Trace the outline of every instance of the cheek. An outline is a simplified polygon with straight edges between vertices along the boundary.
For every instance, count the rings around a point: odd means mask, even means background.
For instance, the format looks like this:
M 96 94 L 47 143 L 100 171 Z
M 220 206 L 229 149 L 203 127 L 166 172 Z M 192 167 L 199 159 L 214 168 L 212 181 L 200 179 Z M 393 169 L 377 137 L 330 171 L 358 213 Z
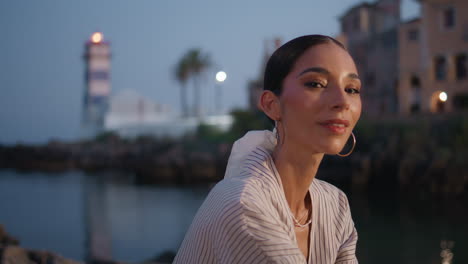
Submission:
M 314 116 L 321 107 L 320 101 L 313 95 L 309 93 L 302 91 L 298 91 L 294 93 L 290 93 L 288 97 L 285 97 L 284 106 L 285 114 L 287 114 L 290 119 L 294 119 L 300 122 L 304 122 Z
M 286 129 L 292 131 L 301 131 L 300 127 L 304 125 L 304 120 L 308 111 L 306 110 L 307 108 L 306 104 L 302 98 L 299 93 L 290 91 L 289 93 L 285 93 L 282 101 L 282 115 L 283 123 Z M 290 136 L 294 132 L 289 132 Z
M 311 109 L 319 107 L 321 100 L 319 100 L 320 94 L 312 92 L 296 84 L 290 87 L 285 95 L 285 102 L 289 106 L 298 110 L 305 110 L 310 111 Z
M 295 112 L 301 107 L 302 103 L 300 98 L 301 98 L 299 89 L 294 85 L 286 85 L 284 89 L 281 97 L 282 105 L 283 105 L 282 109 L 285 114 L 287 114 L 287 112 Z

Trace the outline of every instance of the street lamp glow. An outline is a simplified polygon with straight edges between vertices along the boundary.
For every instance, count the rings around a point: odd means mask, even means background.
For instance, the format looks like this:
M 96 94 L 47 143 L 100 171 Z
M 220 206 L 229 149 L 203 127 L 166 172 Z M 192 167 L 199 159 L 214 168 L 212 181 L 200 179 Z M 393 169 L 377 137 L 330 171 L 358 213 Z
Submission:
M 216 73 L 216 80 L 219 82 L 224 82 L 226 80 L 227 76 L 227 75 L 224 71 L 220 71 Z
M 92 42 L 98 44 L 96 43 L 100 43 L 103 39 L 103 34 L 100 32 L 96 32 L 92 34 L 91 40 Z
M 442 92 L 439 94 L 439 97 L 440 101 L 445 102 L 446 102 L 448 97 L 447 94 L 448 93 Z

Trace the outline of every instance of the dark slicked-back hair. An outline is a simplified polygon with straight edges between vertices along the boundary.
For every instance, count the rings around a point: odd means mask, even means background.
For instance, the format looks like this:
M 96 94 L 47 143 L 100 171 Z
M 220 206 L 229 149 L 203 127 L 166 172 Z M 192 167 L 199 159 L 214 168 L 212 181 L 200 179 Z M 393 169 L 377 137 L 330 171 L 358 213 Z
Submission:
M 338 41 L 331 37 L 322 35 L 305 35 L 291 40 L 280 47 L 272 54 L 267 63 L 264 75 L 264 90 L 270 90 L 278 96 L 281 95 L 282 89 L 283 81 L 292 69 L 296 62 L 306 50 L 314 46 L 322 44 L 333 43 L 346 50 L 346 48 Z

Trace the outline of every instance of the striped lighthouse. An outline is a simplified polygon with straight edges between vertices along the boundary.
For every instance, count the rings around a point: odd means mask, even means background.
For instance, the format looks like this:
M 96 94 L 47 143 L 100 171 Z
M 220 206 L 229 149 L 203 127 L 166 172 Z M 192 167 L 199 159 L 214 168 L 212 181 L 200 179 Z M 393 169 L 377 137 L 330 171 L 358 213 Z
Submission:
M 92 127 L 98 129 L 102 129 L 103 127 L 105 115 L 108 109 L 109 99 L 111 89 L 110 74 L 110 59 L 111 55 L 109 42 L 105 41 L 102 32 L 95 32 L 85 44 L 85 51 L 84 55 L 85 65 L 85 90 L 83 106 L 83 124 L 87 127 Z

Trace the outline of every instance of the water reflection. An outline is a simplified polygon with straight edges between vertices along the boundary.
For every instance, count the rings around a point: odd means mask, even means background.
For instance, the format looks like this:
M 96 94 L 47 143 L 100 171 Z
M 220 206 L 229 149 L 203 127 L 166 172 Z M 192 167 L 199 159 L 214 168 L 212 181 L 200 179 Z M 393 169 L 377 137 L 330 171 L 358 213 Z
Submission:
M 197 210 L 206 196 L 208 190 L 206 187 L 194 188 L 156 187 L 147 187 L 141 186 L 137 187 L 129 185 L 110 185 L 107 191 L 107 202 L 109 217 L 112 221 L 110 222 L 113 243 L 112 247 L 113 257 L 120 260 L 135 261 L 149 258 L 167 251 L 176 251 L 183 239 L 186 231 L 192 220 Z
M 57 175 L 44 173 L 20 173 L 9 170 L 0 170 L 0 222 L 11 235 L 19 239 L 23 247 L 53 251 L 65 257 L 83 261 L 91 257 L 103 259 L 111 258 L 119 261 L 135 262 L 155 257 L 167 251 L 176 252 L 195 213 L 208 192 L 208 187 L 202 186 L 189 188 L 164 186 L 142 186 L 134 185 L 131 176 L 114 173 L 95 175 L 87 175 L 81 172 L 70 172 Z
M 466 208 L 466 200 L 460 199 L 453 199 L 447 200 L 440 198 L 435 199 L 427 197 L 405 197 L 384 193 L 365 195 L 355 193 L 350 196 L 353 217 L 359 234 L 357 253 L 360 263 L 377 263 L 381 264 L 392 263 L 468 263 L 468 252 L 464 249 L 468 248 L 468 226 L 464 223 L 468 222 L 468 214 Z M 458 242 L 455 248 L 455 241 Z
M 0 170 L 0 222 L 9 234 L 20 240 L 20 245 L 26 248 L 49 250 L 56 252 L 65 257 L 82 260 L 85 253 L 85 240 L 82 191 L 82 184 L 83 174 L 74 172 L 60 174 L 32 173 L 20 173 L 9 170 Z
M 168 251 L 176 252 L 195 213 L 208 193 L 208 187 L 144 186 L 134 184 L 131 175 L 112 173 L 90 175 L 80 172 L 70 172 L 57 174 L 37 173 L 20 173 L 9 170 L 0 170 L 0 222 L 11 235 L 19 239 L 23 247 L 50 250 L 68 258 L 84 260 L 89 256 L 112 259 L 129 262 L 136 262 L 155 257 Z M 357 252 L 360 263 L 444 263 L 468 263 L 467 239 L 468 235 L 466 201 L 460 200 L 443 201 L 423 197 L 416 199 L 387 194 L 364 196 L 355 192 L 349 196 L 354 220 L 359 233 L 358 248 Z
M 442 264 L 451 264 L 454 256 L 452 250 L 455 244 L 455 242 L 450 240 L 442 240 L 440 244 L 442 250 L 441 251 L 440 255 L 442 259 Z
M 122 175 L 112 173 L 105 175 L 93 175 L 87 178 L 87 189 L 91 191 L 88 194 L 89 213 L 95 221 L 89 221 L 90 235 L 103 239 L 94 244 L 87 245 L 91 256 L 105 259 L 110 258 L 125 261 L 139 261 L 151 258 L 167 251 L 176 251 L 182 241 L 186 231 L 190 224 L 194 215 L 204 199 L 208 191 L 208 187 L 200 187 L 190 188 L 163 186 L 144 186 L 134 185 L 132 177 L 128 175 Z M 108 255 L 101 254 L 110 248 Z
M 111 232 L 110 228 L 111 218 L 109 217 L 107 201 L 107 186 L 102 177 L 85 177 L 85 183 L 82 189 L 84 190 L 83 194 L 84 206 L 83 212 L 85 217 L 85 232 L 87 236 L 86 245 L 87 253 L 86 260 L 98 260 L 103 261 L 108 260 L 112 260 L 111 246 L 112 244 Z

